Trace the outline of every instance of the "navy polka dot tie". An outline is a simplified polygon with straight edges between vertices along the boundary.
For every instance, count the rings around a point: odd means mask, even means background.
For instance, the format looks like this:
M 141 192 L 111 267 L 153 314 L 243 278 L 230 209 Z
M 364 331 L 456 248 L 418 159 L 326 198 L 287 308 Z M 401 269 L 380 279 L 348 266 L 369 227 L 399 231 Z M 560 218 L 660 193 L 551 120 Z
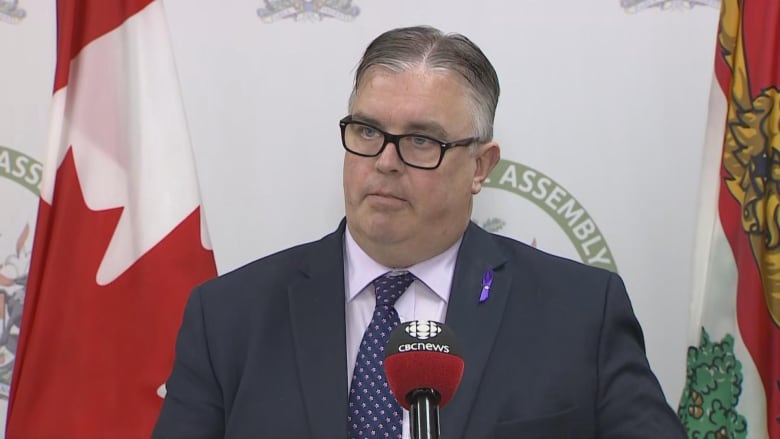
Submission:
M 397 312 L 394 307 L 396 301 L 414 280 L 414 276 L 408 272 L 400 274 L 389 272 L 373 281 L 376 297 L 376 304 L 372 318 L 364 334 L 358 352 L 350 388 L 347 424 L 350 438 L 402 438 L 401 426 L 403 417 L 402 409 L 394 397 L 388 385 L 383 366 L 384 350 L 392 331 L 400 322 Z

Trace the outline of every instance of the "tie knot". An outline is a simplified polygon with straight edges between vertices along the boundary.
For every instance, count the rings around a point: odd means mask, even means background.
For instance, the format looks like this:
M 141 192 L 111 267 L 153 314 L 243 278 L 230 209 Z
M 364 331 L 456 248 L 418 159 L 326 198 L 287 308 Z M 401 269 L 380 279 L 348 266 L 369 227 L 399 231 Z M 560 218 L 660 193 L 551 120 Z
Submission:
M 376 297 L 376 306 L 384 305 L 393 306 L 398 299 L 414 280 L 414 276 L 410 273 L 406 272 L 399 274 L 396 272 L 388 272 L 373 281 Z

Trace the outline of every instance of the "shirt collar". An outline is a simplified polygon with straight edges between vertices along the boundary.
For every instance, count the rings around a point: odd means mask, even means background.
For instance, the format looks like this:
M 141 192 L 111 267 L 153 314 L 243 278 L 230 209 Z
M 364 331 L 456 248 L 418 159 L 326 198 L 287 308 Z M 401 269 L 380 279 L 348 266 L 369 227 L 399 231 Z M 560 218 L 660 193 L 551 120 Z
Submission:
M 394 269 L 379 264 L 363 251 L 351 235 L 347 227 L 345 233 L 345 264 L 346 302 L 351 301 L 375 279 L 385 273 Z M 405 269 L 410 272 L 419 280 L 424 283 L 438 296 L 445 302 L 448 302 L 458 250 L 462 240 L 462 235 L 452 246 L 440 254 Z

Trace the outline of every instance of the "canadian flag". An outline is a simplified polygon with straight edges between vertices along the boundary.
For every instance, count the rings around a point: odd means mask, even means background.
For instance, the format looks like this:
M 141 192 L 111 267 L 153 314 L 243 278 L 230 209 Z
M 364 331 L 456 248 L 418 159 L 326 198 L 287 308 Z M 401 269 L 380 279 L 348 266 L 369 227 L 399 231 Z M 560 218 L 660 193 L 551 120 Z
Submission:
M 9 402 L 6 435 L 12 439 L 59 438 L 144 438 L 150 435 L 162 402 L 159 393 L 172 367 L 175 339 L 185 302 L 192 287 L 217 274 L 201 212 L 193 159 L 163 7 L 158 0 L 57 0 L 57 59 L 50 127 L 31 264 Z

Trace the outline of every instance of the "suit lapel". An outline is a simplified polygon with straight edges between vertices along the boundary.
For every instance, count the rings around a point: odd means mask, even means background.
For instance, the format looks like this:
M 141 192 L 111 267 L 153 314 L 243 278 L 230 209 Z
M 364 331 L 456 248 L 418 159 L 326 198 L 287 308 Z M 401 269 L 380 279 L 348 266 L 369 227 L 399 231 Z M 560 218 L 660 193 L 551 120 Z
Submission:
M 308 419 L 312 436 L 325 438 L 346 437 L 347 398 L 345 328 L 345 297 L 343 255 L 343 236 L 345 224 L 343 221 L 338 230 L 324 238 L 314 246 L 302 262 L 302 275 L 300 281 L 291 285 L 289 291 L 290 317 L 297 365 Z
M 313 247 L 301 264 L 301 279 L 289 287 L 290 316 L 296 362 L 312 437 L 330 438 L 347 436 L 346 423 L 347 394 L 343 249 L 343 236 L 345 225 L 343 220 L 338 230 L 324 238 Z M 446 323 L 455 332 L 463 355 L 465 366 L 463 379 L 453 399 L 441 412 L 442 437 L 459 437 L 464 432 L 478 392 L 483 373 L 502 319 L 512 280 L 509 270 L 503 270 L 507 258 L 490 235 L 472 223 L 468 228 L 458 254 L 446 319 Z M 488 300 L 479 303 L 483 274 L 492 269 L 494 276 Z
M 509 271 L 503 269 L 506 262 L 506 257 L 489 234 L 472 223 L 468 227 L 459 252 L 454 273 L 453 284 L 445 323 L 454 331 L 460 346 L 465 365 L 463 379 L 453 399 L 441 412 L 442 437 L 460 437 L 464 431 L 477 395 L 484 369 L 500 325 L 512 281 Z M 485 271 L 493 270 L 493 280 L 490 289 L 488 299 L 481 303 L 479 299 Z

